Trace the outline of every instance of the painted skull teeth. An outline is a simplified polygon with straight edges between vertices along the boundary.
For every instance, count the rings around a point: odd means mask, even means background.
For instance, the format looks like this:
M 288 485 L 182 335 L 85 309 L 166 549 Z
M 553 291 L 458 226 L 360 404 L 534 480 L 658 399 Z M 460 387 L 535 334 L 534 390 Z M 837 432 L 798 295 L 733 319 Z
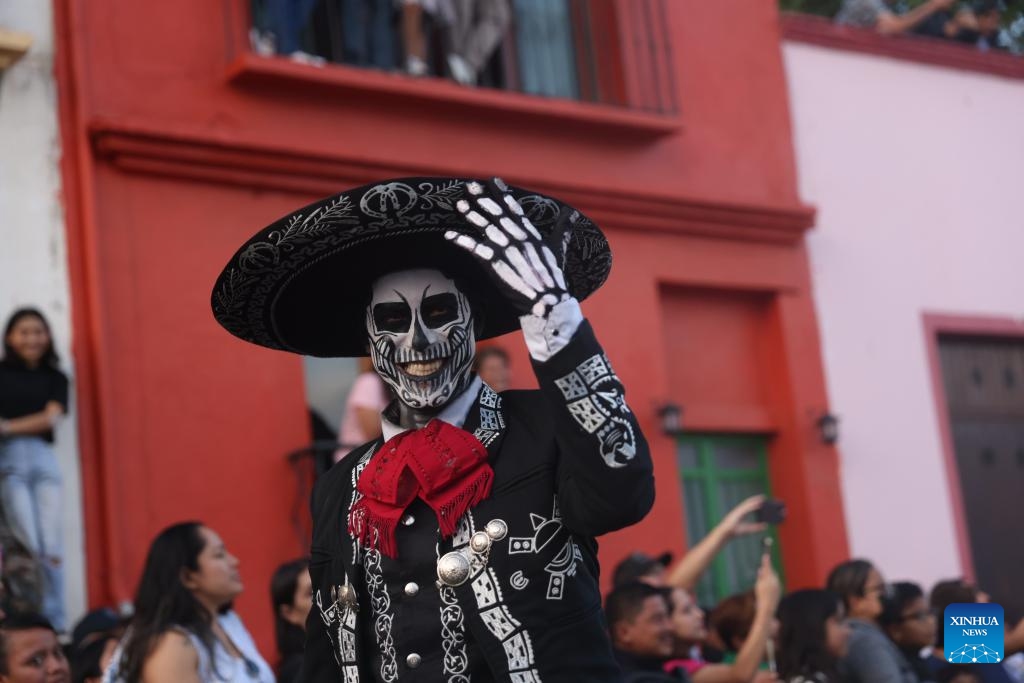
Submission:
M 410 362 L 401 366 L 403 371 L 409 375 L 420 377 L 425 377 L 431 375 L 441 368 L 446 359 L 438 359 L 433 361 L 423 362 Z
M 449 277 L 434 269 L 414 269 L 386 275 L 375 282 L 366 317 L 371 359 L 380 378 L 391 387 L 400 402 L 413 409 L 439 409 L 460 393 L 471 381 L 475 342 L 472 311 L 467 298 Z

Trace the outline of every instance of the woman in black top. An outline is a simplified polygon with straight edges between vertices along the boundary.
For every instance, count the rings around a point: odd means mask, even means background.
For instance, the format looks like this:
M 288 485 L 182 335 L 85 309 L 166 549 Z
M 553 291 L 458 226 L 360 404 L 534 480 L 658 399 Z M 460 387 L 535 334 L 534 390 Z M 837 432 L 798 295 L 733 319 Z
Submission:
M 41 610 L 59 632 L 65 630 L 63 558 L 61 519 L 62 484 L 56 457 L 52 448 L 54 427 L 58 419 L 67 412 L 68 400 L 68 379 L 57 367 L 58 357 L 54 350 L 49 325 L 39 310 L 27 308 L 16 311 L 8 321 L 3 335 L 4 352 L 0 364 L 0 498 L 7 523 L 17 538 L 40 561 L 46 581 Z
M 280 565 L 271 578 L 271 595 L 274 614 L 276 643 L 280 659 L 278 666 L 277 683 L 293 683 L 297 678 L 302 662 L 305 639 L 305 623 L 312 606 L 312 588 L 308 568 L 308 559 L 299 559 Z

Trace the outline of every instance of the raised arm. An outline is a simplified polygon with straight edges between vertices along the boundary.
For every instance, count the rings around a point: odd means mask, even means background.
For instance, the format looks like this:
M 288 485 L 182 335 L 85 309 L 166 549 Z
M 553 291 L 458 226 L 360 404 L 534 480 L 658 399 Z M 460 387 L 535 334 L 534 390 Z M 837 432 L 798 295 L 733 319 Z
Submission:
M 760 532 L 765 528 L 764 524 L 744 522 L 744 517 L 760 508 L 764 501 L 764 496 L 758 495 L 746 499 L 735 507 L 698 543 L 687 551 L 683 557 L 668 571 L 666 581 L 671 586 L 692 590 L 720 550 L 730 539 L 747 534 Z
M 572 214 L 564 210 L 552 234 L 544 239 L 500 180 L 496 179 L 485 186 L 474 182 L 466 184 L 466 198 L 456 204 L 465 221 L 463 230 L 451 230 L 444 236 L 480 260 L 511 304 L 521 312 L 520 321 L 537 378 L 548 405 L 559 449 L 558 480 L 559 506 L 565 526 L 579 533 L 595 536 L 633 524 L 648 512 L 654 500 L 653 468 L 647 444 L 625 400 L 624 389 L 567 286 L 560 264 L 564 262 Z
M 953 4 L 955 0 L 929 0 L 903 14 L 886 12 L 879 15 L 876 25 L 876 31 L 888 35 L 903 33 L 911 30 L 933 14 L 948 8 Z
M 728 665 L 710 665 L 699 670 L 693 675 L 694 683 L 748 683 L 754 680 L 759 667 L 765 656 L 767 641 L 771 634 L 773 618 L 780 598 L 781 590 L 779 579 L 772 568 L 769 553 L 762 555 L 762 562 L 755 587 L 755 617 L 749 633 L 734 662 Z

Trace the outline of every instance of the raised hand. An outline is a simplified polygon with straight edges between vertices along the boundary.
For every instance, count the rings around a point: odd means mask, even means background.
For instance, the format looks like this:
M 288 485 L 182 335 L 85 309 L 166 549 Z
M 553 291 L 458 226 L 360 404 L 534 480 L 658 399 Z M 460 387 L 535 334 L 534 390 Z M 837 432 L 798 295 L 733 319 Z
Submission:
M 730 537 L 737 537 L 762 532 L 768 527 L 765 523 L 743 521 L 745 517 L 759 509 L 767 498 L 763 495 L 754 495 L 742 501 L 727 513 L 720 524 Z
M 560 219 L 551 237 L 550 244 L 539 233 L 502 180 L 495 178 L 485 185 L 474 181 L 466 184 L 466 198 L 457 202 L 456 207 L 465 220 L 465 230 L 447 230 L 445 238 L 470 253 L 487 267 L 495 281 L 518 310 L 545 318 L 553 306 L 570 298 L 562 270 L 551 246 L 555 246 L 563 260 L 568 242 L 567 215 Z

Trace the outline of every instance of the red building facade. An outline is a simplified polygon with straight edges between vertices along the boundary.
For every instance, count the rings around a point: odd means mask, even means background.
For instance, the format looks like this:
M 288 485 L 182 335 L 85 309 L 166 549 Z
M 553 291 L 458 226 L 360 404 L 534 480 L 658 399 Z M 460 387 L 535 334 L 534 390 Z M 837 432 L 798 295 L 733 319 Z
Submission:
M 55 1 L 66 209 L 72 284 L 89 598 L 92 605 L 130 598 L 148 542 L 162 526 L 197 517 L 219 531 L 240 559 L 248 588 L 239 609 L 269 650 L 270 619 L 265 587 L 274 565 L 302 552 L 291 518 L 296 483 L 283 454 L 309 442 L 301 358 L 245 345 L 218 328 L 209 311 L 209 294 L 215 277 L 235 248 L 254 231 L 297 206 L 355 184 L 401 175 L 497 176 L 566 199 L 601 224 L 613 247 L 614 263 L 609 283 L 583 306 L 624 381 L 655 456 L 658 493 L 654 509 L 642 524 L 601 540 L 606 568 L 633 549 L 682 551 L 687 543 L 683 473 L 686 448 L 727 450 L 728 438 L 754 439 L 772 494 L 787 501 L 790 519 L 779 529 L 781 560 L 789 588 L 819 584 L 830 566 L 847 555 L 836 451 L 823 442 L 816 422 L 828 411 L 803 236 L 814 214 L 798 200 L 777 13 L 773 1 L 592 0 L 584 9 L 601 49 L 577 59 L 584 101 L 552 99 L 335 65 L 319 68 L 250 52 L 248 3 L 243 0 L 185 0 L 175 3 Z M 662 431 L 657 410 L 667 402 L 679 404 L 690 443 Z M 520 386 L 532 383 L 523 343 L 513 336 L 506 340 Z

